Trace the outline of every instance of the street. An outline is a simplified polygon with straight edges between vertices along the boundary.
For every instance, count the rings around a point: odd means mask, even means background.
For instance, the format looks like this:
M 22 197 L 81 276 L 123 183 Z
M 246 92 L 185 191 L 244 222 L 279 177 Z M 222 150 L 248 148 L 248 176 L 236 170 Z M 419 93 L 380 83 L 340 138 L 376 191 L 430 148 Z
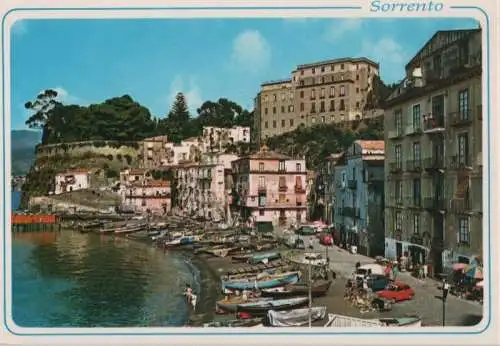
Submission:
M 441 296 L 440 283 L 431 279 L 420 280 L 412 276 L 407 272 L 401 272 L 397 279 L 410 285 L 415 290 L 415 296 L 411 301 L 395 303 L 392 310 L 394 316 L 400 316 L 408 314 L 416 314 L 423 318 L 424 324 L 436 326 L 442 325 L 443 312 Z M 375 259 L 358 254 L 352 254 L 336 246 L 331 246 L 327 247 L 320 244 L 318 237 L 313 237 L 313 251 L 322 252 L 330 258 L 330 268 L 339 276 L 345 278 L 349 278 L 354 270 L 356 262 L 363 264 L 373 263 Z M 483 306 L 477 302 L 461 299 L 449 294 L 446 303 L 446 325 L 451 326 L 455 326 L 474 325 L 480 322 L 483 311 Z M 308 248 L 310 236 L 301 236 Z M 278 230 L 278 234 L 282 234 Z

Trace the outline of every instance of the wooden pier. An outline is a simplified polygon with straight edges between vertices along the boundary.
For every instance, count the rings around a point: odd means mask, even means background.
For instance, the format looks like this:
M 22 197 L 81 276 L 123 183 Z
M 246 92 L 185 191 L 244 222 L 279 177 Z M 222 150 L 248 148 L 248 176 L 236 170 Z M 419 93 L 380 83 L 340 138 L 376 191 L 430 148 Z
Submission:
M 12 232 L 39 232 L 56 231 L 60 231 L 61 227 L 58 216 L 54 214 L 19 214 L 13 213 L 11 218 L 12 224 Z

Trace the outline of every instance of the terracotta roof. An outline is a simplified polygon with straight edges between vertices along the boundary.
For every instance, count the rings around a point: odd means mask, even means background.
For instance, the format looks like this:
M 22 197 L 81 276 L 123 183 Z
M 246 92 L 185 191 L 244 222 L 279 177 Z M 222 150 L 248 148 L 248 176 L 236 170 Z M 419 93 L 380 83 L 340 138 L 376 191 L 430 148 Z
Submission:
M 165 180 L 153 180 L 148 182 L 143 186 L 148 187 L 170 187 L 170 182 Z
M 365 149 L 367 151 L 384 151 L 385 147 L 384 141 L 382 140 L 356 140 L 355 143 L 357 143 L 362 149 L 364 153 Z

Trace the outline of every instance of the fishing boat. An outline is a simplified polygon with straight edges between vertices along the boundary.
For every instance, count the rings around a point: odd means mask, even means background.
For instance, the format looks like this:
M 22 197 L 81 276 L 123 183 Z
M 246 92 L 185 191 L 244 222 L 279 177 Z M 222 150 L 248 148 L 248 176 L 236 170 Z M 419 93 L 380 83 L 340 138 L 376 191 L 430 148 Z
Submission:
M 297 308 L 306 305 L 309 301 L 309 297 L 299 297 L 295 298 L 275 300 L 264 300 L 262 299 L 257 301 L 240 304 L 237 305 L 237 312 L 245 312 L 249 313 L 254 316 L 265 314 L 270 310 L 279 311 L 283 310 L 287 310 Z
M 308 308 L 295 309 L 287 311 L 281 311 L 269 310 L 267 313 L 267 317 L 266 321 L 268 325 L 275 327 L 294 327 L 301 326 L 305 325 L 309 323 L 309 316 L 311 316 L 311 322 L 325 319 L 327 311 L 327 307 L 312 307 L 310 311 Z
M 128 226 L 118 229 L 113 232 L 116 234 L 124 234 L 138 232 L 143 230 L 148 226 L 145 224 L 137 224 L 139 225 Z
M 140 231 L 135 233 L 129 234 L 126 236 L 129 238 L 139 240 L 146 240 L 151 239 L 149 238 L 157 235 L 161 233 L 158 231 L 151 231 L 143 230 L 145 231 Z
M 283 298 L 288 297 L 308 295 L 309 293 L 309 285 L 306 283 L 298 283 L 291 285 L 267 289 L 263 289 L 261 293 L 263 297 Z M 333 281 L 320 280 L 322 281 L 316 281 L 311 284 L 311 293 L 313 297 L 317 297 L 326 295 Z
M 282 256 L 279 252 L 269 252 L 267 253 L 249 254 L 247 255 L 233 256 L 232 259 L 238 261 L 243 261 L 252 264 L 263 262 L 268 262 L 273 260 L 278 259 Z
M 292 266 L 289 265 L 285 262 L 279 260 L 264 264 L 252 265 L 248 265 L 229 270 L 226 275 L 228 276 L 237 275 L 248 275 L 257 273 L 265 270 L 276 269 L 283 269 L 287 268 L 291 270 Z
M 249 319 L 235 319 L 231 320 L 215 321 L 208 323 L 203 324 L 203 327 L 207 328 L 216 327 L 252 327 L 258 325 L 262 323 L 262 318 L 251 318 Z
M 260 276 L 253 276 L 235 280 L 228 281 L 222 280 L 222 286 L 223 292 L 225 289 L 234 290 L 250 290 L 255 288 L 258 289 L 272 288 L 274 287 L 292 284 L 297 283 L 300 277 L 300 272 L 289 272 L 280 274 Z
M 397 318 L 364 319 L 341 315 L 333 314 L 328 314 L 328 322 L 323 326 L 326 327 L 371 327 L 421 327 L 422 323 L 422 319 L 418 316 L 408 316 Z
M 239 305 L 242 304 L 254 302 L 270 301 L 273 299 L 271 298 L 249 298 L 245 299 L 241 296 L 233 296 L 233 297 L 216 302 L 216 311 L 221 312 L 236 312 Z

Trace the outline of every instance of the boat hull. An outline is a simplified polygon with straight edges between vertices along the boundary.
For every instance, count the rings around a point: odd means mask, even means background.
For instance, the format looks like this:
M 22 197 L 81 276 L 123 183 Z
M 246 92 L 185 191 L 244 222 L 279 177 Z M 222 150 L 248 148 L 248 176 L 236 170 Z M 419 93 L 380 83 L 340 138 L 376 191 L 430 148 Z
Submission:
M 237 312 L 244 312 L 249 313 L 254 316 L 265 315 L 268 311 L 272 310 L 277 311 L 288 310 L 301 307 L 307 305 L 309 301 L 309 297 L 301 297 L 299 298 L 286 299 L 278 300 L 273 300 L 262 302 L 251 303 L 241 304 L 237 305 Z
M 270 289 L 266 290 L 262 290 L 261 294 L 264 297 L 282 298 L 298 296 L 304 296 L 309 294 L 309 286 L 305 284 L 291 285 L 292 286 L 283 287 L 283 290 L 276 290 Z M 313 297 L 318 297 L 326 295 L 332 283 L 331 281 L 327 281 L 318 284 L 314 284 L 311 288 L 311 293 Z
M 299 279 L 299 273 L 293 273 L 278 277 L 267 280 L 253 281 L 222 281 L 222 289 L 237 290 L 242 290 L 263 289 L 270 288 L 287 285 L 296 283 Z

